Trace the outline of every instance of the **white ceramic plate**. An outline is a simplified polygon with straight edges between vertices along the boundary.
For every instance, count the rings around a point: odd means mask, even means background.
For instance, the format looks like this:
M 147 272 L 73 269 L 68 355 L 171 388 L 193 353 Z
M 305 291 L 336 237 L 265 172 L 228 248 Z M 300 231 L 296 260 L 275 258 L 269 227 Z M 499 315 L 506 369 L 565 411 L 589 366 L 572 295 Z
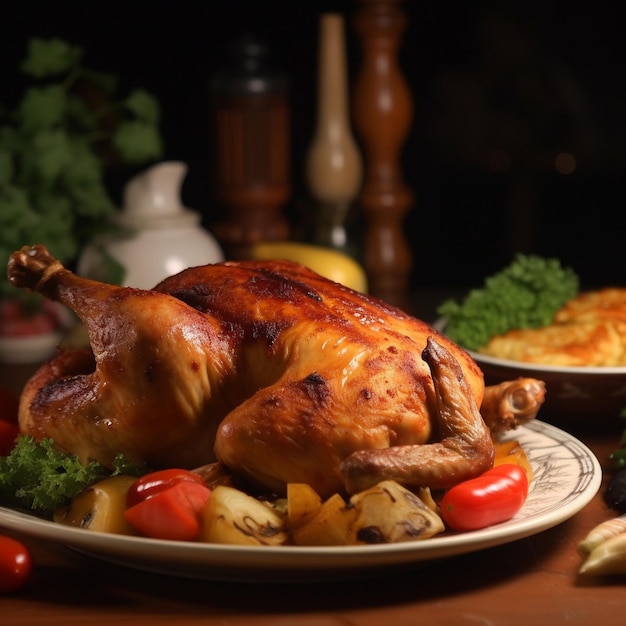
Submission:
M 518 439 L 527 453 L 535 474 L 526 504 L 514 519 L 501 524 L 472 532 L 442 535 L 420 541 L 367 546 L 323 547 L 248 547 L 156 540 L 100 533 L 57 524 L 37 518 L 31 515 L 0 507 L 0 526 L 35 537 L 63 544 L 99 559 L 142 570 L 204 580 L 284 582 L 374 575 L 386 568 L 407 567 L 423 561 L 453 556 L 502 544 L 533 535 L 565 521 L 585 506 L 598 491 L 601 483 L 601 469 L 597 459 L 585 445 L 565 432 L 549 424 L 536 421 L 509 434 L 510 438 Z

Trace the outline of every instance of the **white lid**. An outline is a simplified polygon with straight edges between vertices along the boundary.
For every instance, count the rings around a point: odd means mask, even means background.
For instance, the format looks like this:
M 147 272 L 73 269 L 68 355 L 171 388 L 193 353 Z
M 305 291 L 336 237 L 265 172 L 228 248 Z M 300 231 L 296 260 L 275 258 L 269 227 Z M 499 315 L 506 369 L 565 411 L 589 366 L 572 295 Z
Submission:
M 167 161 L 153 166 L 131 179 L 124 187 L 123 202 L 123 209 L 117 217 L 117 221 L 124 226 L 135 229 L 147 229 L 170 228 L 174 226 L 189 226 L 200 222 L 200 215 L 184 206 L 181 201 L 181 186 L 188 169 L 185 163 L 178 161 Z

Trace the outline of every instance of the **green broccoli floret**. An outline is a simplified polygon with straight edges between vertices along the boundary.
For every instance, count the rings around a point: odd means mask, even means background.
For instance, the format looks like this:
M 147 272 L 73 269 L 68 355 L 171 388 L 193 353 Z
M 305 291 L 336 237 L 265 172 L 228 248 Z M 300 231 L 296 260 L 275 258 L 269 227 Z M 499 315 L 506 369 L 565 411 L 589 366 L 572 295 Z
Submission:
M 0 504 L 49 513 L 59 506 L 68 502 L 91 484 L 108 476 L 121 473 L 138 474 L 141 470 L 130 466 L 121 454 L 115 459 L 113 471 L 93 461 L 83 465 L 75 455 L 67 455 L 55 448 L 52 439 L 44 439 L 38 443 L 32 436 L 21 436 L 8 456 L 0 458 Z
M 485 280 L 483 288 L 471 290 L 463 301 L 447 300 L 440 305 L 437 312 L 446 319 L 445 332 L 453 341 L 470 350 L 476 350 L 487 344 L 493 336 L 504 333 L 511 329 L 535 328 L 549 324 L 557 311 L 564 303 L 579 293 L 579 278 L 572 269 L 562 267 L 558 260 L 531 255 L 518 254 L 509 266 Z

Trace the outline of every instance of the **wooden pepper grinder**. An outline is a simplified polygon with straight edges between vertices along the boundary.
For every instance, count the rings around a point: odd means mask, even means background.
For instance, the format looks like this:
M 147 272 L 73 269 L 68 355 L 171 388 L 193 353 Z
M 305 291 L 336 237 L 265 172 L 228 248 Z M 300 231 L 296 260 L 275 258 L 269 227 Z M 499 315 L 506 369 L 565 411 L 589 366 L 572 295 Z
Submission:
M 327 13 L 320 17 L 318 64 L 317 118 L 314 135 L 306 158 L 306 178 L 313 203 L 311 209 L 312 217 L 311 242 L 341 250 L 358 257 L 358 245 L 349 232 L 347 221 L 352 204 L 359 192 L 362 180 L 362 158 L 353 135 L 350 120 L 348 75 L 345 42 L 345 23 L 342 15 Z
M 360 38 L 363 56 L 361 68 L 356 77 L 353 94 L 353 116 L 357 135 L 361 141 L 365 165 L 364 183 L 357 202 L 365 220 L 364 247 L 364 261 L 371 293 L 391 304 L 404 308 L 408 308 L 408 289 L 412 261 L 410 249 L 403 232 L 403 219 L 413 202 L 413 194 L 404 182 L 399 161 L 401 148 L 410 128 L 413 112 L 411 93 L 398 65 L 397 54 L 402 33 L 406 25 L 406 17 L 400 5 L 402 0 L 358 0 L 359 6 L 354 17 L 355 29 Z
M 288 97 L 288 81 L 284 74 L 270 67 L 267 62 L 269 51 L 265 44 L 253 37 L 245 37 L 232 44 L 230 64 L 214 76 L 210 85 L 211 115 L 211 127 L 213 138 L 213 177 L 216 199 L 222 211 L 222 220 L 212 226 L 212 231 L 221 244 L 227 259 L 248 259 L 250 246 L 256 242 L 288 239 L 290 230 L 283 210 L 291 195 L 290 170 L 290 109 Z

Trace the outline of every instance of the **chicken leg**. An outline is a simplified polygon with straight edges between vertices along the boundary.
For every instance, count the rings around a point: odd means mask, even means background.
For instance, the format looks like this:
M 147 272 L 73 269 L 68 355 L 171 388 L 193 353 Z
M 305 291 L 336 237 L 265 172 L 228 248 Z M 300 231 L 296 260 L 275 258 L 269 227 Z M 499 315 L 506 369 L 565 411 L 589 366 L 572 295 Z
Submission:
M 109 466 L 118 453 L 123 452 L 133 461 L 154 466 L 166 465 L 175 460 L 189 465 L 200 464 L 211 458 L 217 423 L 211 418 L 215 411 L 226 413 L 217 392 L 221 378 L 232 371 L 232 349 L 217 322 L 170 296 L 140 290 L 109 285 L 79 277 L 66 269 L 41 246 L 23 249 L 11 257 L 8 270 L 12 283 L 41 293 L 73 310 L 85 325 L 92 351 L 68 350 L 42 366 L 25 386 L 20 403 L 20 429 L 38 439 L 51 436 L 59 449 L 76 454 L 84 463 L 92 459 Z

